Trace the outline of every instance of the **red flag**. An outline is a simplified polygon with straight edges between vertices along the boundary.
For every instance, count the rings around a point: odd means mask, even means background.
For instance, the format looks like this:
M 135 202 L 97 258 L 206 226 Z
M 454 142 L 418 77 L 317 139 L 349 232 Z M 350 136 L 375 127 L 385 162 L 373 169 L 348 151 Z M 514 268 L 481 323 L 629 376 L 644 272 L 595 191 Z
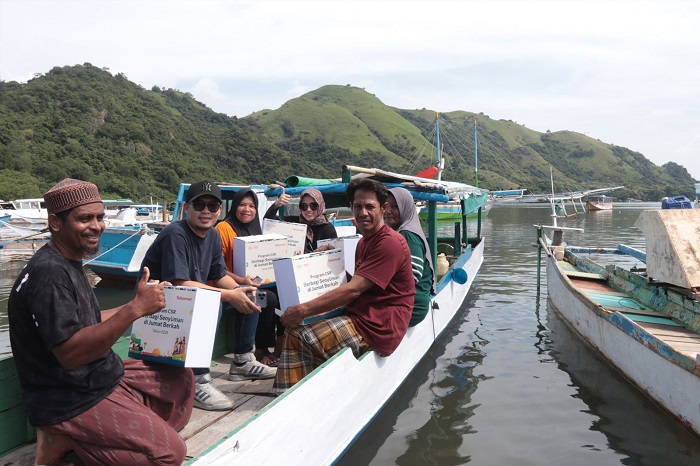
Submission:
M 414 175 L 414 176 L 424 178 L 432 178 L 436 176 L 438 172 L 438 168 L 434 166 L 430 166 L 430 167 Z

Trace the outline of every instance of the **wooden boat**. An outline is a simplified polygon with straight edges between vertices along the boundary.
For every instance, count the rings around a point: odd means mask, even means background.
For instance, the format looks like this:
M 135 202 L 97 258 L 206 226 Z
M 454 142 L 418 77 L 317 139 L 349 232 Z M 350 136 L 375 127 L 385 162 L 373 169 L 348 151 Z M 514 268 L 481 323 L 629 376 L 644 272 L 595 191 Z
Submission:
M 612 198 L 608 196 L 587 196 L 587 206 L 589 211 L 596 211 L 611 210 L 613 206 Z
M 693 205 L 692 201 L 682 194 L 678 196 L 670 197 L 671 198 L 666 197 L 662 199 L 661 206 L 662 209 L 692 209 Z
M 700 436 L 700 304 L 700 255 L 697 251 L 697 226 L 700 222 L 700 212 L 687 210 L 673 211 L 653 210 L 642 212 L 635 225 L 643 231 L 647 246 L 647 253 L 622 245 L 615 249 L 563 246 L 561 239 L 564 231 L 571 229 L 554 226 L 536 226 L 540 234 L 547 229 L 554 233 L 551 245 L 541 236 L 538 244 L 546 251 L 547 289 L 549 298 L 556 310 L 574 331 L 661 408 L 694 434 Z M 614 264 L 603 266 L 588 257 L 599 254 L 627 255 L 646 263 L 646 267 L 623 269 L 617 259 Z
M 385 183 L 388 187 L 405 186 L 416 199 L 426 201 L 430 210 L 428 236 L 434 261 L 439 251 L 445 253 L 450 264 L 448 272 L 440 278 L 428 318 L 410 330 L 391 357 L 383 358 L 370 351 L 357 359 L 346 348 L 278 398 L 271 394 L 272 381 L 234 382 L 226 380 L 230 357 L 233 330 L 230 321 L 222 321 L 217 330 L 212 371 L 215 384 L 236 403 L 233 411 L 211 412 L 195 409 L 189 424 L 181 433 L 188 446 L 188 465 L 228 464 L 247 465 L 274 464 L 324 465 L 336 462 L 363 431 L 423 357 L 459 311 L 483 262 L 484 244 L 479 224 L 468 236 L 466 219 L 456 223 L 453 236 L 438 234 L 435 206 L 459 195 L 464 205 L 469 205 L 472 197 L 481 198 L 483 191 L 468 185 L 401 175 L 382 171 L 347 166 L 340 181 L 315 187 L 323 192 L 328 208 L 346 206 L 345 189 L 352 176 L 369 177 Z M 27 425 L 26 429 L 14 429 L 3 436 L 13 436 L 13 443 L 0 441 L 0 453 L 33 440 L 33 430 L 24 420 L 13 360 L 0 361 L 0 388 L 0 395 L 11 392 L 12 396 L 0 396 L 0 423 L 4 425 Z M 1 458 L 6 463 L 31 459 L 34 447 L 30 443 Z M 265 197 L 274 198 L 282 192 L 278 186 L 264 190 Z M 307 186 L 286 188 L 285 193 L 298 197 Z M 115 346 L 122 356 L 126 354 L 128 340 L 121 339 Z M 187 187 L 182 187 L 177 199 L 184 200 Z

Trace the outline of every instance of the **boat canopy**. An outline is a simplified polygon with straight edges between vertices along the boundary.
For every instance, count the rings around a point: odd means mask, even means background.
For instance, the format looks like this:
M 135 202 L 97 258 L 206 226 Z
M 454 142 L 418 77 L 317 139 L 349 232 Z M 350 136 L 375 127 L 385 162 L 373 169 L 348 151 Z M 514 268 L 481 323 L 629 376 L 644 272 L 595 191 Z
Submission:
M 361 178 L 370 178 L 381 182 L 388 187 L 403 187 L 409 190 L 416 200 L 433 201 L 444 203 L 454 200 L 465 200 L 469 209 L 464 211 L 475 210 L 486 203 L 488 196 L 488 191 L 463 183 L 432 179 L 395 173 L 373 168 L 371 169 L 345 165 L 344 169 L 353 173 L 352 179 Z M 285 193 L 292 195 L 300 195 L 303 190 L 312 186 L 324 194 L 344 194 L 348 183 L 344 183 L 341 178 L 335 179 L 315 179 L 292 176 L 285 179 Z M 265 192 L 266 196 L 271 197 L 280 196 L 282 185 L 272 184 Z

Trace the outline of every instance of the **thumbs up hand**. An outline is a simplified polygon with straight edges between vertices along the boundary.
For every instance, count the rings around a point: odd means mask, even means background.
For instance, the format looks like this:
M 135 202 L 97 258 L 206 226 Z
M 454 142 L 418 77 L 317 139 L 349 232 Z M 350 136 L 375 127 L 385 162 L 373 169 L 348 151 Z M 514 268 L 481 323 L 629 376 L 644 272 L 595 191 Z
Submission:
M 281 189 L 281 193 L 279 197 L 275 202 L 274 204 L 276 209 L 278 209 L 287 204 L 291 201 L 291 196 L 285 193 L 285 190 L 283 186 Z

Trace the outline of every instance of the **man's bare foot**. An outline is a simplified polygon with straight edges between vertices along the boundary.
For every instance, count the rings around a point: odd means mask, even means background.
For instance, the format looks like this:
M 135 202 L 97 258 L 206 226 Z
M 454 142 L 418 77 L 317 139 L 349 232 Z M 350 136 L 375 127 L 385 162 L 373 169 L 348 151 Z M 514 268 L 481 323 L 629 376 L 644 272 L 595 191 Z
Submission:
M 41 428 L 37 428 L 37 446 L 34 466 L 44 465 L 48 466 L 57 465 L 62 465 L 66 464 L 63 460 L 64 455 L 73 449 L 73 442 L 71 438 L 66 435 L 55 434 L 46 432 Z

